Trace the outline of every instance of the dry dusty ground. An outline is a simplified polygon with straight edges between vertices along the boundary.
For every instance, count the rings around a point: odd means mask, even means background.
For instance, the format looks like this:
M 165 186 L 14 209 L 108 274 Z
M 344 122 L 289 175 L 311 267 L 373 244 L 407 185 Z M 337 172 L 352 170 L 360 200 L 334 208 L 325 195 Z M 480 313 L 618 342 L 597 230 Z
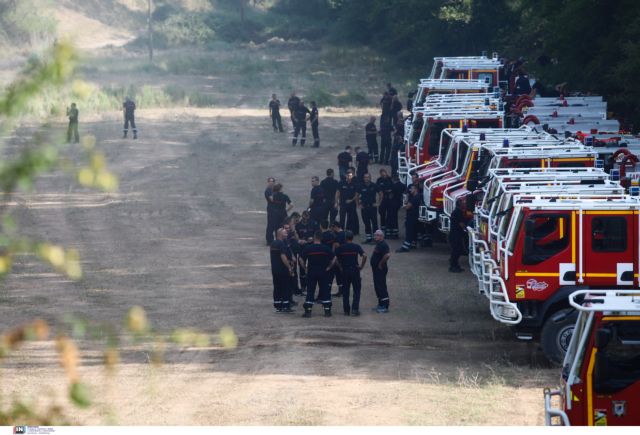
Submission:
M 558 372 L 548 368 L 535 345 L 516 342 L 508 330 L 491 319 L 485 297 L 477 294 L 475 280 L 470 273 L 451 276 L 446 270 L 448 251 L 444 244 L 391 258 L 389 279 L 392 307 L 388 316 L 368 311 L 376 304 L 369 269 L 364 269 L 363 316 L 350 319 L 338 314 L 328 319 L 318 315 L 308 320 L 296 315 L 275 315 L 271 305 L 271 283 L 267 250 L 264 245 L 265 205 L 262 195 L 265 178 L 275 176 L 282 182 L 299 210 L 306 204 L 310 177 L 334 165 L 336 153 L 346 144 L 360 142 L 365 113 L 323 114 L 321 120 L 322 148 L 291 148 L 287 134 L 273 133 L 263 110 L 146 110 L 139 113 L 140 140 L 121 140 L 120 118 L 85 121 L 80 133 L 93 132 L 121 181 L 118 194 L 102 194 L 79 188 L 64 176 L 43 178 L 34 193 L 20 198 L 17 210 L 24 233 L 80 249 L 85 275 L 80 283 L 69 282 L 32 258 L 20 258 L 0 292 L 0 326 L 2 330 L 36 317 L 58 322 L 66 312 L 118 323 L 128 308 L 137 303 L 145 308 L 155 329 L 166 331 L 181 326 L 197 327 L 214 334 L 224 325 L 232 326 L 240 338 L 236 350 L 188 348 L 170 352 L 162 368 L 152 369 L 147 354 L 137 346 L 125 350 L 117 374 L 107 377 L 91 342 L 80 342 L 85 351 L 81 377 L 90 385 L 97 404 L 86 411 L 67 410 L 79 424 L 212 425 L 224 424 L 371 425 L 440 424 L 541 424 L 543 420 L 542 387 L 555 384 Z M 65 377 L 55 360 L 52 342 L 33 343 L 3 363 L 0 371 L 3 402 L 13 397 L 31 398 L 41 405 L 52 400 L 65 404 Z

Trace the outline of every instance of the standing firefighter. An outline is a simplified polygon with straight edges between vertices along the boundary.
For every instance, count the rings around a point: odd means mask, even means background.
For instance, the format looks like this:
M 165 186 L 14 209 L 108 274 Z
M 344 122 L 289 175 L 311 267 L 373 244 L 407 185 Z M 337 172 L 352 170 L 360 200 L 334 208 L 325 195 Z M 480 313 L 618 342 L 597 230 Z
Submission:
M 370 161 L 369 156 L 367 152 L 361 150 L 360 147 L 355 147 L 355 160 L 357 165 L 356 174 L 357 182 L 362 183 L 364 179 L 364 175 L 368 172 L 368 166 Z
M 356 209 L 356 203 L 357 185 L 352 171 L 348 171 L 346 174 L 346 179 L 340 182 L 340 186 L 337 195 L 337 201 L 339 205 L 340 226 L 351 231 L 357 236 L 359 233 L 359 224 Z
M 419 213 L 420 201 L 418 194 L 418 188 L 412 184 L 409 188 L 409 197 L 407 203 L 404 207 L 406 211 L 405 226 L 405 240 L 400 248 L 395 251 L 399 253 L 407 252 L 411 249 L 415 249 L 417 245 L 417 229 Z
M 378 132 L 377 128 L 375 124 L 376 117 L 372 115 L 369 119 L 369 123 L 366 124 L 365 129 L 365 135 L 370 161 L 375 161 L 373 162 L 378 163 L 378 147 L 377 138 Z
M 327 212 L 327 198 L 324 189 L 320 186 L 320 182 L 318 176 L 313 176 L 311 179 L 312 188 L 310 193 L 310 197 L 309 210 L 311 214 L 311 219 L 317 222 L 324 220 Z
M 337 218 L 338 210 L 335 204 L 336 193 L 339 188 L 339 183 L 334 177 L 334 170 L 330 168 L 326 170 L 326 178 L 321 181 L 320 185 L 323 190 L 325 194 L 327 207 L 326 206 L 326 211 L 322 220 L 328 220 L 332 222 Z
M 133 134 L 133 139 L 137 139 L 137 130 L 135 122 L 135 116 L 136 104 L 128 97 L 126 97 L 123 107 L 124 121 L 123 138 L 127 138 L 129 127 L 130 123 Z
M 67 115 L 69 119 L 69 122 L 67 134 L 67 142 L 71 143 L 73 136 L 74 143 L 78 143 L 79 141 L 78 122 L 79 112 L 76 106 L 76 103 L 72 103 L 70 108 L 67 108 Z
M 295 128 L 296 123 L 295 122 L 295 118 L 294 113 L 300 102 L 300 98 L 296 96 L 295 92 L 292 92 L 287 104 L 290 114 L 290 118 L 292 122 L 293 127 Z
M 314 147 L 318 148 L 320 143 L 319 132 L 318 127 L 319 129 L 319 114 L 317 106 L 315 101 L 311 101 L 310 124 L 311 124 L 312 132 L 314 140 Z
M 269 104 L 269 110 L 274 132 L 276 131 L 283 132 L 282 123 L 280 112 L 280 107 L 281 103 L 277 98 L 276 94 L 272 94 L 272 98 Z
M 290 291 L 291 291 L 290 281 L 293 274 L 293 269 L 291 253 L 287 246 L 285 241 L 287 237 L 287 230 L 282 228 L 277 231 L 276 239 L 272 242 L 270 250 L 271 266 L 273 281 L 273 293 L 274 307 L 278 313 L 282 312 L 291 313 L 290 303 L 291 297 Z
M 271 245 L 274 239 L 274 233 L 278 228 L 281 222 L 276 222 L 276 207 L 273 201 L 273 187 L 275 183 L 275 179 L 272 177 L 267 178 L 267 186 L 264 193 L 265 199 L 267 203 L 267 219 L 266 236 L 266 240 L 267 246 Z
M 303 306 L 305 311 L 303 317 L 310 318 L 315 299 L 316 286 L 319 290 L 318 301 L 323 304 L 325 317 L 330 317 L 332 304 L 330 292 L 330 271 L 333 267 L 335 263 L 335 256 L 331 248 L 321 242 L 322 236 L 322 231 L 315 231 L 313 243 L 306 245 L 302 251 L 302 256 L 306 271 L 307 283 L 307 290 L 306 299 Z
M 403 198 L 406 188 L 405 184 L 400 181 L 397 174 L 392 177 L 391 201 L 390 199 L 386 215 L 387 219 L 387 225 L 386 229 L 388 234 L 387 239 L 399 239 L 398 213 L 403 203 Z
M 338 154 L 337 158 L 337 162 L 339 170 L 339 175 L 341 181 L 346 179 L 346 174 L 350 167 L 353 161 L 353 158 L 351 152 L 351 146 L 347 145 L 344 151 Z
M 390 116 L 381 117 L 380 126 L 380 135 L 381 139 L 380 148 L 379 163 L 382 164 L 387 165 L 390 163 L 390 159 L 392 143 L 392 120 Z
M 391 204 L 392 181 L 389 177 L 386 169 L 383 168 L 379 170 L 380 177 L 376 181 L 377 191 L 381 193 L 381 198 L 378 209 L 380 216 L 380 227 L 387 237 L 389 236 L 388 229 L 388 215 Z
M 366 264 L 367 256 L 360 245 L 353 243 L 353 233 L 348 230 L 345 234 L 346 243 L 338 247 L 335 252 L 336 258 L 340 269 L 343 282 L 343 309 L 345 315 L 360 316 L 359 305 L 361 290 L 361 279 L 360 272 Z M 353 287 L 353 299 L 350 305 L 350 288 Z M 358 257 L 361 256 L 361 261 L 358 265 Z
M 389 310 L 389 297 L 386 280 L 388 269 L 387 263 L 390 257 L 390 248 L 384 240 L 384 234 L 380 229 L 374 233 L 374 237 L 376 244 L 370 262 L 372 270 L 375 293 L 378 299 L 378 305 L 375 310 L 379 313 L 387 313 Z
M 304 105 L 304 101 L 300 100 L 297 107 L 294 111 L 294 127 L 294 137 L 292 141 L 292 146 L 296 146 L 298 140 L 298 136 L 301 132 L 301 138 L 300 145 L 303 146 L 305 145 L 306 139 L 307 115 L 311 113 L 308 108 Z
M 358 206 L 361 210 L 361 216 L 364 224 L 366 237 L 365 243 L 371 243 L 373 240 L 373 232 L 377 230 L 377 212 L 379 204 L 379 195 L 377 185 L 371 182 L 371 177 L 368 173 L 364 175 L 363 183 L 359 185 L 357 193 L 357 202 Z

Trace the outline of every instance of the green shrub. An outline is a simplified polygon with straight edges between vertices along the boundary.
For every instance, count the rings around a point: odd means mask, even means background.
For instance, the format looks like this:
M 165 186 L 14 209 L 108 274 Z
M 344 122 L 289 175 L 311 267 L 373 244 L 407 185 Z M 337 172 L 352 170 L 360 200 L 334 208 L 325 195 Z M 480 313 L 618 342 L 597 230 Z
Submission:
M 310 92 L 305 97 L 305 101 L 308 105 L 312 101 L 316 102 L 317 106 L 322 107 L 333 106 L 333 96 L 324 89 L 315 88 L 310 90 Z

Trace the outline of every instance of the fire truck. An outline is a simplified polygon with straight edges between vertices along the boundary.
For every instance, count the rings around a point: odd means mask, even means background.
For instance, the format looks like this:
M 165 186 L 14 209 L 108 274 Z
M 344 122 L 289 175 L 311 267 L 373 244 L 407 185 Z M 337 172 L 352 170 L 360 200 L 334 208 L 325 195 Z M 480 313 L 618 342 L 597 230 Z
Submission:
M 503 126 L 504 114 L 501 101 L 492 94 L 440 94 L 428 96 L 423 109 L 414 109 L 412 121 L 405 127 L 405 151 L 399 153 L 398 160 L 400 179 L 407 184 L 409 172 L 419 165 L 423 165 L 437 156 L 441 132 L 446 128 L 465 125 L 480 128 L 487 127 L 498 128 Z
M 436 79 L 464 79 L 468 80 L 479 79 L 491 86 L 496 87 L 500 85 L 499 80 L 499 72 L 503 65 L 499 58 L 497 53 L 493 53 L 492 57 L 488 58 L 486 55 L 465 57 L 435 57 L 432 69 L 429 78 Z
M 577 319 L 573 327 L 570 341 L 563 363 L 560 389 L 544 389 L 546 425 L 631 426 L 640 425 L 640 290 L 598 290 L 590 289 L 575 291 L 569 297 L 570 310 L 577 314 Z
M 495 242 L 495 254 L 482 256 L 484 272 L 489 284 L 488 293 L 491 314 L 498 321 L 515 326 L 517 336 L 522 339 L 532 339 L 539 335 L 544 354 L 552 361 L 560 362 L 567 349 L 576 317 L 569 306 L 567 298 L 574 290 L 606 288 L 632 289 L 638 287 L 640 218 L 640 201 L 637 196 L 616 194 L 601 196 L 592 193 L 572 195 L 561 193 L 554 195 L 523 195 L 514 198 L 512 207 L 500 220 Z M 634 195 L 640 193 L 636 188 Z
M 490 86 L 483 80 L 470 80 L 448 79 L 421 79 L 413 103 L 413 107 L 417 109 L 424 108 L 425 102 L 427 97 L 432 94 L 458 94 L 481 93 L 486 93 L 490 92 Z

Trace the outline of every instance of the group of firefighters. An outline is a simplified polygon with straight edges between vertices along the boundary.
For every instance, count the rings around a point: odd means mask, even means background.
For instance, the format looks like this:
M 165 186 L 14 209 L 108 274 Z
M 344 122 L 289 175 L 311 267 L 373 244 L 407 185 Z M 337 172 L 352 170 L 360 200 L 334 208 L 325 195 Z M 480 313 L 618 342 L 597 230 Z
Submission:
M 289 196 L 283 192 L 283 186 L 273 178 L 268 179 L 264 195 L 267 203 L 266 243 L 270 248 L 274 290 L 273 295 L 276 312 L 291 313 L 296 304 L 293 295 L 305 296 L 303 317 L 310 317 L 314 303 L 322 303 L 326 317 L 331 315 L 331 296 L 342 297 L 344 315 L 360 315 L 361 271 L 366 264 L 367 256 L 360 245 L 354 242 L 354 237 L 360 235 L 359 212 L 364 228 L 364 244 L 376 244 L 371 259 L 374 287 L 378 301 L 377 312 L 384 313 L 389 311 L 389 297 L 386 283 L 387 265 L 391 250 L 384 239 L 399 239 L 398 215 L 401 208 L 405 210 L 405 239 L 396 253 L 404 253 L 417 248 L 420 241 L 423 247 L 431 247 L 431 227 L 419 221 L 419 210 L 422 203 L 422 184 L 415 174 L 409 187 L 400 181 L 398 175 L 397 156 L 404 139 L 404 119 L 397 92 L 389 82 L 381 101 L 380 130 L 376 126 L 376 117 L 372 116 L 365 127 L 366 150 L 359 147 L 346 146 L 337 156 L 339 175 L 337 180 L 333 169 L 327 169 L 325 179 L 312 176 L 308 207 L 303 211 L 290 213 L 294 207 Z M 319 146 L 317 105 L 311 101 L 311 112 L 305 107 L 304 101 L 292 93 L 288 104 L 294 129 L 293 147 L 302 133 L 301 146 L 305 143 L 307 118 L 311 120 L 315 147 Z M 457 260 L 464 251 L 464 220 L 461 212 L 457 209 L 452 216 L 450 272 L 462 272 Z M 275 132 L 283 131 L 278 97 L 274 93 L 268 107 Z M 384 167 L 380 168 L 378 177 L 374 182 L 369 165 L 373 163 L 391 165 L 391 173 Z M 334 279 L 338 287 L 337 293 L 331 295 Z M 382 142 L 378 148 L 378 136 Z
M 123 107 L 124 124 L 123 131 L 123 138 L 127 138 L 129 128 L 132 128 L 133 139 L 137 139 L 137 129 L 135 121 L 135 116 L 136 104 L 130 97 L 126 97 L 122 107 Z M 79 109 L 74 101 L 66 111 L 66 115 L 69 120 L 67 132 L 67 142 L 79 143 Z

